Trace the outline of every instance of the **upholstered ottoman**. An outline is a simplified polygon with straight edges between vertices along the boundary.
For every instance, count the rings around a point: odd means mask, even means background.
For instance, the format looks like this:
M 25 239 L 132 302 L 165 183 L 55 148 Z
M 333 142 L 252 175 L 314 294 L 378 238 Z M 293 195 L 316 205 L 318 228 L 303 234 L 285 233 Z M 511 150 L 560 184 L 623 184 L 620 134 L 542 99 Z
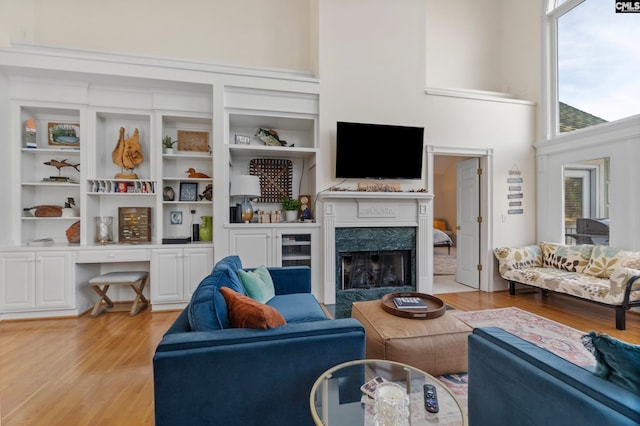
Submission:
M 446 313 L 440 317 L 426 320 L 422 319 L 409 319 L 396 316 L 386 312 L 382 309 L 380 300 L 353 303 L 351 316 L 359 321 L 364 327 L 366 331 L 366 357 L 370 359 L 382 359 L 401 362 L 422 370 L 432 375 L 438 375 L 467 372 L 468 353 L 467 342 L 468 335 L 472 332 L 472 328 L 453 316 Z

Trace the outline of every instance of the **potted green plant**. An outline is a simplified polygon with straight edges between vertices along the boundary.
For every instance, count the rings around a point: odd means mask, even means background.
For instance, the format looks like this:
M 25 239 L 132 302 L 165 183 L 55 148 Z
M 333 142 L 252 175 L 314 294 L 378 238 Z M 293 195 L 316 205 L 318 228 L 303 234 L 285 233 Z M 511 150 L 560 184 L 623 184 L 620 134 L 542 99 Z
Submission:
M 173 145 L 178 141 L 173 141 L 170 136 L 166 136 L 162 139 L 163 147 L 163 153 L 168 154 L 172 154 L 173 152 Z
M 284 218 L 286 222 L 292 222 L 297 221 L 298 217 L 299 211 L 301 204 L 299 200 L 290 198 L 285 198 L 281 201 L 284 212 Z

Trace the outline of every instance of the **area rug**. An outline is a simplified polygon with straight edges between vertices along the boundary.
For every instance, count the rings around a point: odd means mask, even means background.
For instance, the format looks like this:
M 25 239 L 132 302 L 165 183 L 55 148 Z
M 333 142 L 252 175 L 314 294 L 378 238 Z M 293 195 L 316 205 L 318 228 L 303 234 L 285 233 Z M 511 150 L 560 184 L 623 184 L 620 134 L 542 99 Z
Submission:
M 434 275 L 456 275 L 456 248 L 454 247 L 451 248 L 451 253 L 449 256 L 446 247 L 441 247 L 439 248 L 434 248 L 433 254 L 433 271 Z
M 595 366 L 595 360 L 593 356 L 582 344 L 580 339 L 585 333 L 551 320 L 515 307 L 503 308 L 464 312 L 460 311 L 451 311 L 450 314 L 455 316 L 473 328 L 494 326 L 501 328 L 521 338 L 548 350 L 553 353 L 577 365 L 584 366 Z M 453 374 L 438 377 L 456 396 L 466 411 L 467 405 L 467 374 Z

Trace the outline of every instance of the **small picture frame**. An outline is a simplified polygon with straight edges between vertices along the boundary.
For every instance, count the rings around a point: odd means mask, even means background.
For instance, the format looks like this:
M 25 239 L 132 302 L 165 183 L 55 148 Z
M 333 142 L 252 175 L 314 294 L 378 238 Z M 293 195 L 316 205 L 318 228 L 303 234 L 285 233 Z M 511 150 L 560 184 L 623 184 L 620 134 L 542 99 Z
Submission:
M 48 122 L 48 146 L 67 147 L 80 147 L 80 125 L 76 123 L 62 123 Z
M 181 225 L 183 222 L 182 211 L 171 211 L 170 214 L 170 224 L 175 225 Z
M 177 147 L 178 151 L 182 151 L 209 152 L 209 132 L 204 131 L 200 131 L 178 130 L 177 133 L 178 142 Z
M 181 182 L 180 185 L 179 201 L 197 201 L 198 189 L 198 182 Z
M 236 134 L 235 137 L 235 144 L 245 145 L 249 145 L 251 142 L 251 137 L 249 136 Z

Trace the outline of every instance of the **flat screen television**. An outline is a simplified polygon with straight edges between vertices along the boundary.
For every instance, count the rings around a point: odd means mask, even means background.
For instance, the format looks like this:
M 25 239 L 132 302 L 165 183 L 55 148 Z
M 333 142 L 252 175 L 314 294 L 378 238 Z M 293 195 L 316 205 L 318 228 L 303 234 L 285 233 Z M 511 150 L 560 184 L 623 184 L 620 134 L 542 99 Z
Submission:
M 336 178 L 404 179 L 420 179 L 422 174 L 424 128 L 420 127 L 346 122 L 337 122 L 336 151 Z

